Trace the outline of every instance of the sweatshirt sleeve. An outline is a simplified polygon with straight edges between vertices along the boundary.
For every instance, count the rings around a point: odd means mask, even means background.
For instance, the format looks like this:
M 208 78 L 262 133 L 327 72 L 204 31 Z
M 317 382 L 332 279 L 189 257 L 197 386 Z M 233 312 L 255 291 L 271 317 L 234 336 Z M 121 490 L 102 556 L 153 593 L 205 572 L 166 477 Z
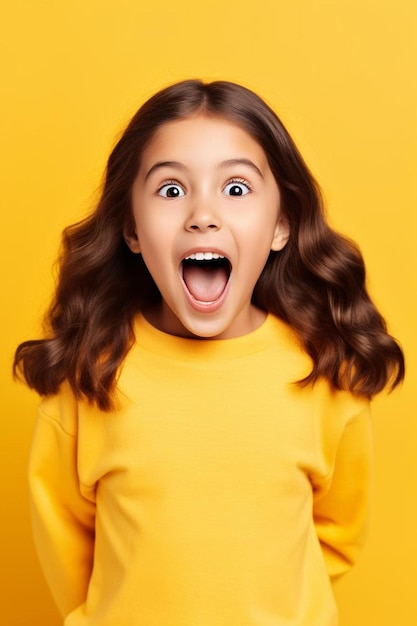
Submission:
M 77 437 L 65 431 L 61 423 L 40 409 L 33 439 L 29 465 L 29 483 L 32 519 L 35 543 L 43 570 L 52 593 L 60 611 L 64 616 L 85 601 L 92 568 L 93 557 L 95 515 L 94 494 L 84 493 L 77 474 Z
M 314 499 L 313 512 L 316 530 L 322 549 L 329 575 L 333 579 L 345 573 L 356 562 L 358 554 L 363 544 L 367 528 L 373 464 L 372 430 L 369 405 L 348 423 L 339 442 L 332 474 L 325 483 L 314 488 Z

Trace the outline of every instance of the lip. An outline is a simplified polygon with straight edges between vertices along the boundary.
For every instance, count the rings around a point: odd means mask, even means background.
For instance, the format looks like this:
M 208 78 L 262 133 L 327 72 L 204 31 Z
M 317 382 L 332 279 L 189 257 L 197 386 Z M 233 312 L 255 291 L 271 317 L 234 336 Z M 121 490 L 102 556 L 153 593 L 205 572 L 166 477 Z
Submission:
M 185 252 L 182 256 L 179 265 L 179 273 L 186 300 L 191 307 L 198 312 L 205 313 L 214 313 L 222 307 L 228 295 L 230 288 L 230 279 L 233 269 L 233 265 L 229 255 L 223 250 L 217 247 L 212 247 L 207 245 L 205 246 L 193 247 Z M 211 252 L 219 255 L 227 260 L 230 265 L 230 272 L 228 281 L 223 291 L 217 300 L 211 302 L 207 302 L 196 300 L 189 291 L 183 278 L 182 271 L 182 263 L 185 259 L 193 254 L 202 253 L 206 253 Z

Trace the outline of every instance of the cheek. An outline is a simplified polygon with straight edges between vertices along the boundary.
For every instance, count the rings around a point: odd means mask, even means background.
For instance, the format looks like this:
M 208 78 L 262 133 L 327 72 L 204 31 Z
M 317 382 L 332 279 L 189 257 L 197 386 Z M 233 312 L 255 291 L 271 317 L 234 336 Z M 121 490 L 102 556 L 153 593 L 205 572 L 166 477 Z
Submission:
M 157 240 L 161 238 L 167 238 L 173 236 L 177 225 L 177 221 L 174 212 L 165 210 L 152 209 L 152 207 L 149 207 L 140 213 L 138 213 L 136 221 L 138 229 L 138 233 L 144 237 Z
M 272 211 L 268 213 L 261 211 L 259 211 L 258 215 L 254 216 L 251 222 L 246 224 L 245 228 L 242 231 L 241 241 L 245 241 L 246 245 L 256 257 L 264 253 L 269 251 L 275 234 L 277 221 L 277 212 Z
M 137 224 L 137 230 L 140 249 L 143 259 L 151 274 L 159 273 L 167 271 L 167 265 L 171 258 L 171 254 L 173 238 L 170 234 L 170 230 L 167 224 L 156 222 L 151 219 L 142 219 Z

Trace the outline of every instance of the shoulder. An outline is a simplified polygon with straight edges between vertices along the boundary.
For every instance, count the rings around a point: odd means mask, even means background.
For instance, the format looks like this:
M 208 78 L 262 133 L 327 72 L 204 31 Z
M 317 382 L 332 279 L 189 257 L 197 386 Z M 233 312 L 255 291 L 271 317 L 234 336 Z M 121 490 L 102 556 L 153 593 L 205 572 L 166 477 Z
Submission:
M 54 422 L 65 433 L 71 436 L 76 437 L 78 433 L 78 414 L 79 412 L 78 401 L 68 383 L 63 383 L 56 394 L 43 397 L 38 409 L 38 415 L 40 420 L 46 420 Z
M 266 356 L 270 361 L 269 366 L 290 382 L 295 382 L 308 376 L 313 366 L 312 360 L 306 351 L 299 336 L 293 328 L 285 322 L 272 314 L 269 314 L 265 324 L 265 334 L 268 345 L 268 350 Z
M 307 356 L 301 340 L 299 336 L 296 332 L 290 325 L 271 313 L 269 313 L 265 324 L 267 330 L 270 334 L 271 339 L 277 344 L 279 344 L 279 347 L 295 354 Z
M 271 346 L 280 357 L 281 361 L 292 364 L 296 378 L 292 380 L 300 380 L 309 375 L 313 366 L 313 360 L 307 352 L 297 332 L 289 325 L 270 313 L 268 320 L 271 335 Z M 327 378 L 321 377 L 313 384 L 303 387 L 303 395 L 308 396 L 311 402 L 316 402 L 333 410 L 337 410 L 354 416 L 360 414 L 369 412 L 370 401 L 366 397 L 354 394 L 348 390 L 334 389 Z

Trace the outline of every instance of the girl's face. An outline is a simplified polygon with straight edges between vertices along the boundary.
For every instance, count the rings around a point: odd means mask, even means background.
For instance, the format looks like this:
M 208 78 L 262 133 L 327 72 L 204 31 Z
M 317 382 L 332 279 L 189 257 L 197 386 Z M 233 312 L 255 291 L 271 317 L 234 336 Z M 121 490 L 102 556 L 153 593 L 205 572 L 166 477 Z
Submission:
M 173 335 L 223 339 L 241 336 L 255 330 L 265 318 L 265 314 L 250 303 L 252 292 L 271 250 L 281 250 L 288 238 L 288 225 L 280 213 L 280 193 L 262 148 L 245 130 L 224 118 L 199 115 L 167 123 L 159 128 L 143 153 L 140 167 L 132 189 L 134 231 L 126 229 L 125 238 L 132 251 L 141 254 L 162 296 L 162 303 L 144 313 L 151 323 L 161 330 Z

